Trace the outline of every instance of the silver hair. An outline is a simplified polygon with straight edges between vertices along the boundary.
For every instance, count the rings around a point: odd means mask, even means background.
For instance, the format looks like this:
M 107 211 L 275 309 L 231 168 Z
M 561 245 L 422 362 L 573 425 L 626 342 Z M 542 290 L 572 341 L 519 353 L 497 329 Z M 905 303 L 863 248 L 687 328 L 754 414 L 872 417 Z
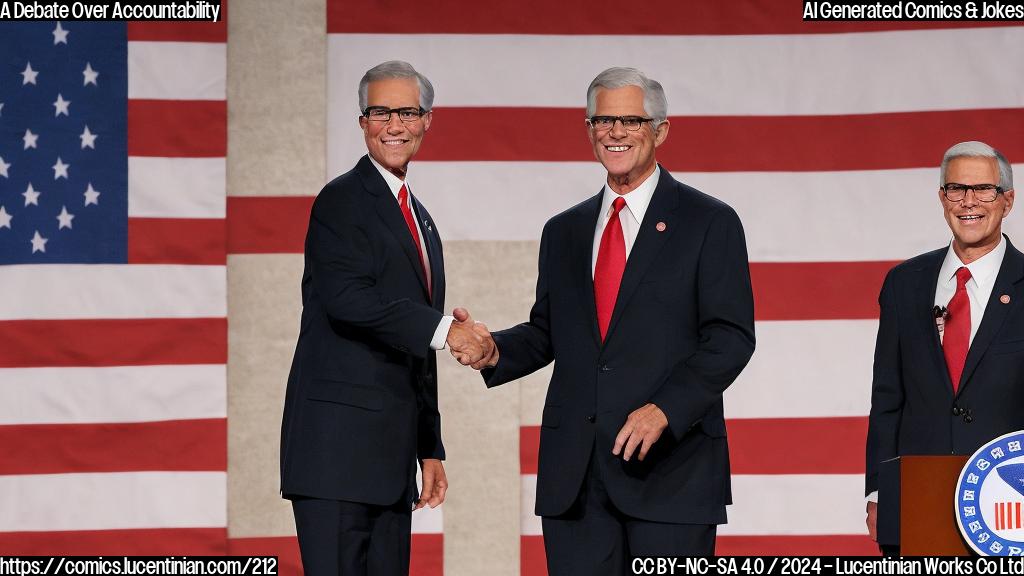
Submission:
M 948 149 L 943 156 L 940 171 L 940 186 L 945 186 L 948 165 L 953 159 L 966 157 L 975 158 L 993 158 L 997 161 L 999 176 L 998 186 L 1004 190 L 1013 190 L 1013 179 L 1012 168 L 1008 160 L 1002 153 L 985 143 L 978 141 L 968 141 L 956 144 Z
M 613 89 L 631 86 L 637 86 L 643 90 L 644 98 L 643 102 L 645 113 L 654 119 L 653 127 L 656 127 L 667 120 L 667 101 L 663 87 L 660 83 L 647 77 L 637 69 L 624 67 L 613 67 L 601 72 L 591 83 L 587 92 L 587 108 L 586 113 L 588 117 L 593 116 L 596 110 L 596 96 L 598 89 Z
M 424 75 L 420 73 L 410 64 L 403 61 L 394 60 L 382 63 L 366 71 L 360 81 L 358 89 L 359 110 L 361 114 L 368 107 L 368 85 L 372 82 L 387 79 L 407 78 L 416 80 L 419 88 L 420 107 L 427 111 L 431 111 L 434 98 L 434 89 L 431 82 Z

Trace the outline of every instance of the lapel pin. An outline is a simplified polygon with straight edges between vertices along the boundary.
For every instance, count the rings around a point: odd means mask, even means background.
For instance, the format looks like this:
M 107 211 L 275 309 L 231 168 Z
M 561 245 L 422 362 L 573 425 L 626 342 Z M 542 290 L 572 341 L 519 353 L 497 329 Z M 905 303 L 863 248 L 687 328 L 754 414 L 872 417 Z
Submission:
M 662 232 L 666 230 L 667 226 L 665 222 L 658 222 L 655 227 L 658 232 Z
M 428 231 L 432 231 L 432 227 L 429 221 L 425 219 L 423 223 L 424 225 Z
M 1004 294 L 1000 296 L 1000 302 L 1004 304 L 1009 304 L 1011 299 L 1009 295 Z

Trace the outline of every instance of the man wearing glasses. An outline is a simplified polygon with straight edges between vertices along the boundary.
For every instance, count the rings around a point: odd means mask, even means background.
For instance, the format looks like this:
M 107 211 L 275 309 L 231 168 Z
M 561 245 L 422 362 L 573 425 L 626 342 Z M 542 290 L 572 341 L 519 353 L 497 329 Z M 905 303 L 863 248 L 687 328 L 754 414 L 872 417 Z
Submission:
M 430 125 L 433 88 L 429 80 L 405 62 L 390 61 L 368 70 L 359 84 L 360 124 L 368 151 L 351 171 L 328 183 L 314 201 L 305 246 L 305 266 L 301 284 L 303 307 L 299 336 L 287 387 L 281 441 L 281 491 L 292 502 L 304 570 L 308 576 L 367 575 L 395 576 L 408 574 L 412 508 L 441 505 L 447 488 L 437 400 L 435 351 L 448 344 L 474 362 L 483 355 L 482 340 L 469 326 L 442 314 L 445 286 L 440 237 L 432 218 L 412 194 L 407 168 Z M 423 490 L 417 495 L 415 480 L 417 459 L 422 469 Z
M 867 523 L 871 537 L 876 538 L 877 500 L 879 462 L 903 455 L 969 454 L 995 437 L 1024 428 L 1024 282 L 1024 257 L 1001 232 L 1002 220 L 1010 213 L 1014 200 L 1011 165 L 1002 154 L 983 142 L 962 142 L 947 150 L 941 162 L 938 197 L 953 238 L 947 247 L 912 258 L 889 271 L 879 296 L 880 322 L 876 343 L 866 465 Z M 900 553 L 884 547 L 886 554 Z
M 528 322 L 493 334 L 497 349 L 478 363 L 488 387 L 509 382 L 556 362 L 543 411 L 535 512 L 541 516 L 550 575 L 618 576 L 630 572 L 630 556 L 712 555 L 717 525 L 726 522 L 725 506 L 732 501 L 722 395 L 747 363 L 755 346 L 752 298 L 745 241 L 739 218 L 729 206 L 675 180 L 655 159 L 655 151 L 668 137 L 667 102 L 661 85 L 633 68 L 611 68 L 598 75 L 588 89 L 586 129 L 596 157 L 608 172 L 600 193 L 549 220 L 543 231 L 536 299 Z

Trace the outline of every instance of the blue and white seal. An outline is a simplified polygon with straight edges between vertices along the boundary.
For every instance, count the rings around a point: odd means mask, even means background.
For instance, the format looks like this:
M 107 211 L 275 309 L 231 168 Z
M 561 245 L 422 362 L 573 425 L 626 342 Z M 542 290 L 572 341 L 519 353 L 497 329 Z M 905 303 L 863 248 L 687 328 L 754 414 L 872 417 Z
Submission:
M 998 437 L 978 449 L 966 462 L 957 481 L 955 497 L 955 513 L 960 531 L 969 546 L 981 556 L 1024 556 L 1024 519 L 1021 512 L 1024 507 L 1024 431 L 1017 431 Z

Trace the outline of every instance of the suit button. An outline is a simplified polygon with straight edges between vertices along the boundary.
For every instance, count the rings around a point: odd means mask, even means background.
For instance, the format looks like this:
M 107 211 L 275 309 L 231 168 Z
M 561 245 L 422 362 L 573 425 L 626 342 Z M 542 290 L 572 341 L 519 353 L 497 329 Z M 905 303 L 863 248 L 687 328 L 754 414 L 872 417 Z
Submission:
M 602 372 L 609 372 L 613 369 L 612 368 L 606 364 L 602 364 L 601 366 L 600 364 L 599 370 Z
M 962 411 L 957 405 L 954 405 L 952 411 L 953 416 L 957 416 L 961 415 Z
M 973 417 L 969 414 L 965 416 L 964 417 L 964 422 L 969 424 L 969 423 L 973 422 Z
M 594 423 L 596 420 L 596 415 L 588 415 L 586 418 L 586 420 L 590 423 Z

